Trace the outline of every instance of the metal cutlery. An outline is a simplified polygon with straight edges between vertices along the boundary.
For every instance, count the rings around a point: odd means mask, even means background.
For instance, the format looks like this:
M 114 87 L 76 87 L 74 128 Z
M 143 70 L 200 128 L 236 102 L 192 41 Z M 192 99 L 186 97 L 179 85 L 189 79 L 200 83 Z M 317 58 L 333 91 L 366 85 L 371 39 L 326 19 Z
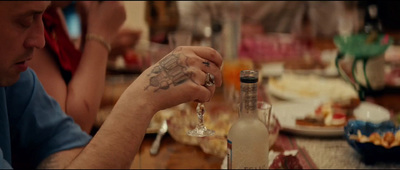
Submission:
M 165 120 L 163 120 L 162 124 L 158 132 L 155 140 L 152 145 L 150 149 L 150 153 L 151 155 L 155 155 L 157 154 L 159 150 L 160 144 L 161 139 L 167 131 L 168 129 L 167 121 Z

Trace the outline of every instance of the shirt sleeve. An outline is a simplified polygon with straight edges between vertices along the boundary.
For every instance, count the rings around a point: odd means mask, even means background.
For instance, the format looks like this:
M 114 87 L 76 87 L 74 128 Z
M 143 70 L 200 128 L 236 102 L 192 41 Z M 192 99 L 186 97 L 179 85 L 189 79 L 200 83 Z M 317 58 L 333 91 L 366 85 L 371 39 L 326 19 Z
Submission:
M 50 155 L 60 151 L 84 146 L 90 141 L 91 137 L 86 133 L 80 129 L 79 125 L 76 124 L 71 117 L 67 116 L 62 110 L 57 102 L 47 94 L 33 71 L 29 69 L 22 74 L 21 73 L 21 78 L 17 83 L 7 90 L 7 93 L 11 93 L 13 95 L 7 95 L 8 99 L 8 106 L 10 114 L 10 120 L 15 123 L 10 124 L 11 127 L 12 149 L 13 156 L 12 157 L 13 162 L 21 162 L 29 165 L 28 168 L 36 168 L 40 162 Z
M 11 165 L 4 159 L 3 153 L 1 147 L 0 150 L 0 169 L 12 169 Z

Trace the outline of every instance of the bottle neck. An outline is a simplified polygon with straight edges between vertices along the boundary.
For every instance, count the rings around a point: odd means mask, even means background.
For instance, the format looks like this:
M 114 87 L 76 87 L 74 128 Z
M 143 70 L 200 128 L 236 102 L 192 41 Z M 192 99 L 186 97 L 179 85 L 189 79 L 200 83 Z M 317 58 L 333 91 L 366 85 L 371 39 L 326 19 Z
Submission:
M 252 116 L 256 117 L 257 115 L 257 83 L 247 83 L 241 82 L 240 99 L 239 117 L 250 117 L 248 116 L 254 117 Z

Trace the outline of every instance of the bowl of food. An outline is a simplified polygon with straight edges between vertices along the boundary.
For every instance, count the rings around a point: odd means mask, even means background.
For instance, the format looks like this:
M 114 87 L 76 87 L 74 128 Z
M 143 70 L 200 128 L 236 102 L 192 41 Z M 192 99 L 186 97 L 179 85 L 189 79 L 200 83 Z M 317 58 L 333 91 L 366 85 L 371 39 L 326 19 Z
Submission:
M 369 160 L 390 160 L 394 158 L 399 160 L 398 156 L 400 153 L 400 128 L 391 121 L 384 121 L 380 123 L 376 123 L 359 120 L 350 120 L 344 128 L 345 133 L 345 137 L 350 146 L 356 150 L 360 155 Z

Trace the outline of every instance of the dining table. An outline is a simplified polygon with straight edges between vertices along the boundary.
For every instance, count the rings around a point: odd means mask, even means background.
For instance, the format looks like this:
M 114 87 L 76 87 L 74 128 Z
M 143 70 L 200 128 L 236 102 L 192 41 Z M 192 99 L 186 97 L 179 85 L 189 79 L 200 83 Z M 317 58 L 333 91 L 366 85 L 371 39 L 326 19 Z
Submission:
M 276 152 L 281 152 L 287 150 L 297 150 L 296 156 L 301 166 L 305 169 L 373 169 L 400 168 L 400 161 L 368 161 L 363 159 L 363 157 L 348 144 L 344 136 L 325 137 L 293 134 L 281 130 L 275 144 L 270 148 Z M 150 148 L 156 137 L 156 132 L 146 133 L 141 144 L 140 149 L 130 167 L 132 169 L 226 169 L 226 160 L 222 157 L 206 153 L 197 145 L 189 145 L 177 141 L 167 132 L 161 140 L 158 154 L 154 155 L 150 154 Z M 389 110 L 392 116 L 400 113 L 400 87 L 396 87 L 388 86 L 378 94 L 368 95 L 366 100 L 382 106 Z M 108 99 L 104 99 L 102 111 L 106 113 L 118 97 L 134 78 L 126 80 L 117 80 L 121 83 L 107 83 L 105 94 Z M 335 49 L 332 39 L 319 39 L 314 43 L 316 48 L 321 49 Z M 95 128 L 99 128 L 106 117 L 104 113 L 99 115 Z M 270 98 L 266 89 L 261 89 L 262 93 L 265 98 L 262 100 L 269 102 Z M 268 80 L 263 80 L 262 83 L 268 83 Z M 129 75 L 129 77 L 137 77 L 137 75 Z M 116 76 L 114 74 L 107 76 Z
M 348 144 L 344 136 L 326 137 L 318 137 L 298 135 L 284 132 L 280 132 L 278 139 L 271 148 L 276 151 L 293 150 L 298 150 L 297 158 L 304 169 L 369 169 L 376 168 L 380 169 L 395 168 L 400 168 L 400 162 L 368 162 Z M 150 155 L 150 148 L 156 137 L 156 133 L 150 133 L 145 135 L 139 151 L 134 160 L 130 168 L 135 169 L 226 169 L 224 158 L 219 157 L 214 155 L 205 153 L 199 146 L 188 145 L 174 140 L 168 132 L 162 139 L 158 155 Z M 382 96 L 379 102 L 386 103 L 395 102 L 394 98 L 390 97 L 386 98 Z M 400 100 L 400 93 L 397 93 L 397 100 Z

